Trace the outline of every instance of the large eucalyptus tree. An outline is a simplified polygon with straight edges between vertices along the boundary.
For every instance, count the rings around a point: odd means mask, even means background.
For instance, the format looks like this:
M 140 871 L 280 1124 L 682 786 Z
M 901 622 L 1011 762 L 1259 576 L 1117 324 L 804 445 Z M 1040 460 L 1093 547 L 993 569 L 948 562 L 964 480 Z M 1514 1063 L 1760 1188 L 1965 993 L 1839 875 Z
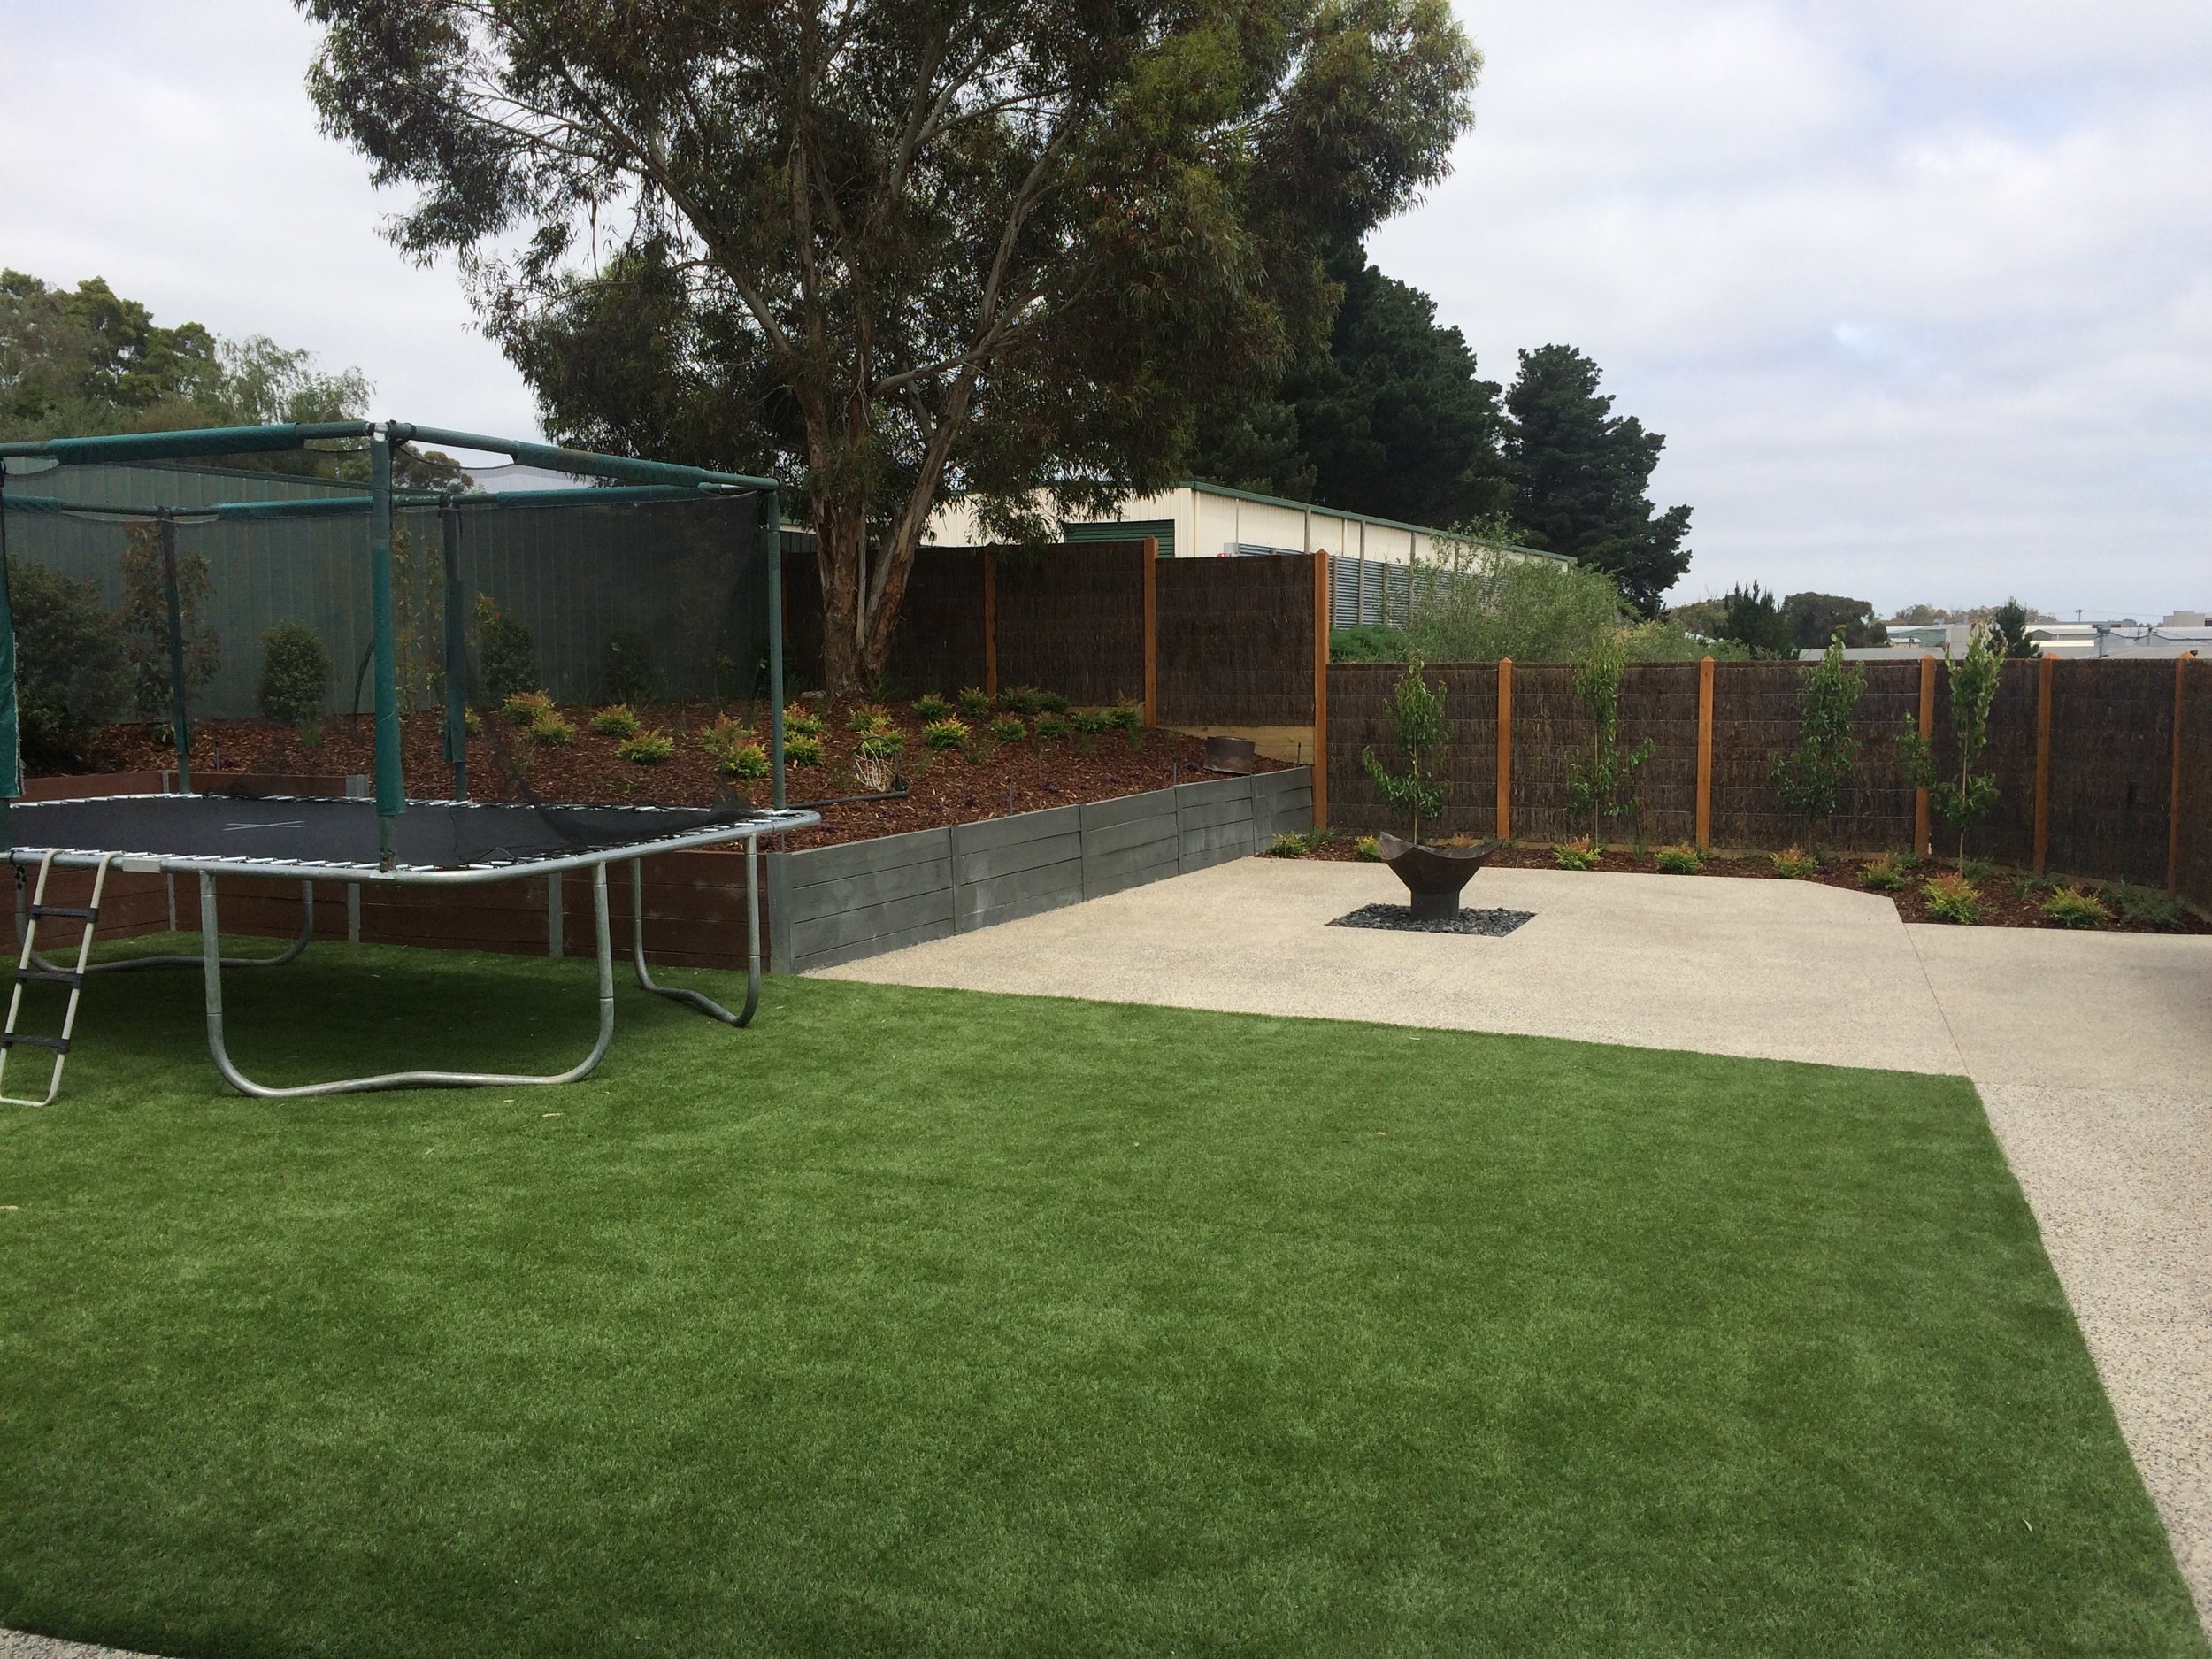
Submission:
M 841 691 L 879 674 L 918 541 L 933 508 L 951 491 L 970 492 L 1001 534 L 1033 534 L 1032 490 L 1051 482 L 1070 511 L 1166 480 L 1182 463 L 1199 403 L 1234 395 L 1325 334 L 1336 299 L 1321 260 L 1399 209 L 1444 172 L 1480 63 L 1441 0 L 297 0 L 326 33 L 309 84 L 326 127 L 370 157 L 376 182 L 414 189 L 391 234 L 418 257 L 457 251 L 486 324 L 531 380 L 551 432 L 572 442 L 757 471 L 764 454 L 796 469 L 819 541 L 827 677 Z

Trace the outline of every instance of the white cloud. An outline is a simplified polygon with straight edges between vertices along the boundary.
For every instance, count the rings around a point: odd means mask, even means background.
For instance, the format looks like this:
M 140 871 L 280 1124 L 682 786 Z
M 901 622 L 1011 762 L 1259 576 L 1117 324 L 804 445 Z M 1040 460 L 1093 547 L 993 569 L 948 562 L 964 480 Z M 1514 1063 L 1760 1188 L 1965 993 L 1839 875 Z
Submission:
M 1488 57 L 1474 132 L 1432 201 L 1373 239 L 1378 264 L 1432 292 L 1496 376 L 1510 375 L 1515 348 L 1564 340 L 1593 353 L 1620 403 L 1671 439 L 1655 491 L 1697 508 L 1689 595 L 1744 580 L 1858 594 L 1888 605 L 1924 597 L 1962 603 L 2017 594 L 2053 609 L 2141 613 L 2212 600 L 2212 11 L 2194 4 L 1811 4 L 1462 0 L 1462 17 Z

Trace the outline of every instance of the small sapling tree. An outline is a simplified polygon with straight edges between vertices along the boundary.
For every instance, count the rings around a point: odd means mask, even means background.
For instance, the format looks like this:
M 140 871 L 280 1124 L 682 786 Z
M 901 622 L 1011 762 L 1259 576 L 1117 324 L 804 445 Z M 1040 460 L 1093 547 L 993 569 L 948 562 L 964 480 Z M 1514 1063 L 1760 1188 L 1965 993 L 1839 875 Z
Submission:
M 1436 819 L 1442 811 L 1448 785 L 1445 769 L 1451 739 L 1441 692 L 1425 680 L 1422 662 L 1417 658 L 1409 664 L 1395 686 L 1392 710 L 1394 735 L 1403 770 L 1394 773 L 1385 769 L 1371 746 L 1363 751 L 1363 766 L 1386 802 L 1411 818 L 1411 840 L 1418 843 L 1423 818 Z
M 1799 695 L 1800 734 L 1795 748 L 1772 760 L 1769 780 L 1776 795 L 1802 823 L 1810 837 L 1815 826 L 1826 824 L 1839 809 L 1845 791 L 1856 777 L 1860 747 L 1854 728 L 1856 709 L 1867 684 L 1863 666 L 1847 662 L 1841 631 L 1832 635 L 1820 664 L 1806 675 Z
M 1994 773 L 1975 770 L 1987 742 L 1990 714 L 2006 653 L 2005 635 L 1987 624 L 1975 626 L 1963 656 L 1945 659 L 1955 747 L 1955 772 L 1939 770 L 1932 747 L 1907 716 L 1900 741 L 1911 785 L 1929 791 L 1931 806 L 1958 834 L 1957 864 L 1964 877 L 1967 833 L 1991 812 L 2000 795 Z
M 1601 845 L 1602 821 L 1624 817 L 1635 810 L 1635 799 L 1630 788 L 1634 772 L 1652 754 L 1655 743 L 1648 737 L 1626 752 L 1620 746 L 1619 686 L 1625 664 L 1624 643 L 1617 627 L 1596 637 L 1576 670 L 1575 688 L 1590 726 L 1590 746 L 1586 760 L 1577 753 L 1568 758 L 1568 792 L 1571 807 L 1577 816 L 1588 815 L 1591 846 Z

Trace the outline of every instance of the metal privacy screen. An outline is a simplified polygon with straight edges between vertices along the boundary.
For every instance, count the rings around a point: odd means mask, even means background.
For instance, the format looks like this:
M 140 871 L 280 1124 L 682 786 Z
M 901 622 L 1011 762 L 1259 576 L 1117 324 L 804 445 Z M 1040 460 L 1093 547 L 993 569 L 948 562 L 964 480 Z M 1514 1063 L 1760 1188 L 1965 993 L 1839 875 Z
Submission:
M 588 703 L 643 688 L 665 700 L 718 700 L 760 694 L 768 646 L 766 558 L 758 494 L 591 487 L 590 480 L 518 465 L 470 469 L 450 495 L 402 488 L 394 503 L 393 572 L 399 707 L 419 711 L 443 703 L 449 606 L 457 595 L 472 656 L 487 606 L 528 631 L 536 686 L 564 703 Z M 59 466 L 11 457 L 4 495 L 7 557 L 95 584 L 109 610 L 119 615 L 159 569 L 158 513 L 168 512 L 193 616 L 188 648 L 215 665 L 190 694 L 195 718 L 247 718 L 257 716 L 263 638 L 279 624 L 303 624 L 325 642 L 334 669 L 328 706 L 334 714 L 371 711 L 368 492 L 364 485 L 263 471 L 152 461 Z M 121 710 L 124 717 L 167 718 L 165 710 Z M 481 685 L 469 682 L 470 701 L 483 703 Z

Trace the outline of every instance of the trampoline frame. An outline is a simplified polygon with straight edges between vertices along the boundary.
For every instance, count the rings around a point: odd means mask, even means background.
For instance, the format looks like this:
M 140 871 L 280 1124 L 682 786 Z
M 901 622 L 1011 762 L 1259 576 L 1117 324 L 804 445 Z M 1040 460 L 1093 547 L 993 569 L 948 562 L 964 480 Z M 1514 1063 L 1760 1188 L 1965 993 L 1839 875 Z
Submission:
M 208 1048 L 218 1071 L 231 1086 L 252 1098 L 282 1100 L 400 1088 L 555 1086 L 580 1080 L 595 1071 L 611 1045 L 615 1020 L 612 950 L 606 873 L 610 864 L 628 863 L 632 877 L 631 959 L 639 988 L 683 1004 L 735 1029 L 749 1025 L 758 1006 L 762 973 L 757 841 L 764 833 L 784 833 L 819 823 L 818 813 L 788 809 L 764 810 L 744 819 L 610 847 L 501 864 L 443 868 L 215 856 L 162 855 L 117 849 L 25 846 L 10 847 L 6 859 L 17 867 L 35 867 L 50 856 L 53 866 L 197 878 L 203 949 L 197 956 L 169 955 L 127 958 L 91 965 L 88 972 L 184 965 L 202 968 Z M 246 1076 L 229 1055 L 222 989 L 224 967 L 283 965 L 303 956 L 313 934 L 312 887 L 317 880 L 398 887 L 476 886 L 584 869 L 591 870 L 599 1014 L 597 1038 L 583 1060 L 561 1072 L 542 1074 L 411 1070 L 294 1086 L 269 1086 Z M 702 991 L 657 983 L 645 958 L 642 863 L 647 856 L 742 841 L 747 914 L 747 990 L 741 1008 L 734 1012 Z M 271 957 L 227 957 L 221 955 L 217 876 L 248 876 L 302 881 L 303 918 L 301 933 L 284 952 Z M 175 801 L 173 795 L 96 796 L 34 805 L 110 804 L 134 799 Z

